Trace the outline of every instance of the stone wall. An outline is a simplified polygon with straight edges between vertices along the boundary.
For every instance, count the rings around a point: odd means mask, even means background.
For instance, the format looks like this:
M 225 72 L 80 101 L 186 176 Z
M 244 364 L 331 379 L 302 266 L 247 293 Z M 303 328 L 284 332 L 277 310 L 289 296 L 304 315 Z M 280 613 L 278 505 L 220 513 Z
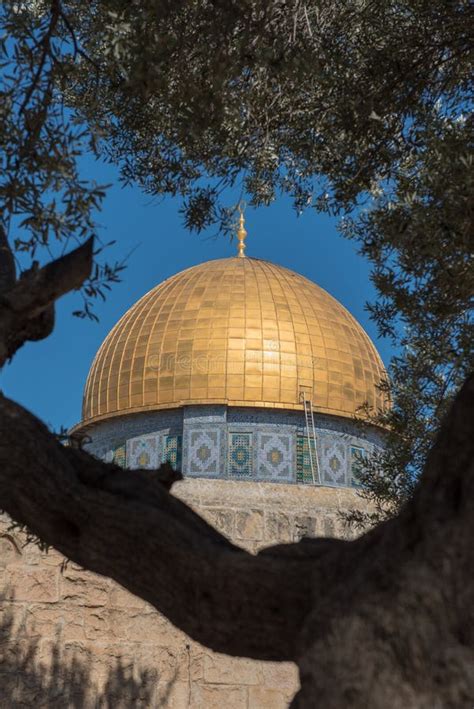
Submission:
M 175 628 L 153 608 L 108 579 L 82 570 L 54 551 L 43 553 L 35 545 L 24 546 L 19 534 L 7 531 L 8 519 L 0 517 L 0 706 L 9 708 L 29 705 L 49 707 L 160 707 L 206 709 L 284 709 L 298 688 L 297 668 L 291 663 L 265 663 L 215 654 L 191 640 Z M 343 536 L 344 530 L 338 511 L 361 506 L 361 501 L 351 489 L 216 480 L 188 479 L 174 486 L 176 494 L 200 512 L 204 517 L 237 543 L 253 552 L 264 546 L 279 542 L 297 541 L 303 536 Z

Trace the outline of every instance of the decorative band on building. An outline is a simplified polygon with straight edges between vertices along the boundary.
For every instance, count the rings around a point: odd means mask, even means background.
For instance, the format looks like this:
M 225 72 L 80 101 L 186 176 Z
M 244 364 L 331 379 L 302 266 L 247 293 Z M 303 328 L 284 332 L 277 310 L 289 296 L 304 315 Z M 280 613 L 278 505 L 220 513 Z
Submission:
M 92 441 L 91 452 L 130 470 L 138 468 L 155 468 L 165 462 L 182 471 L 185 477 L 194 477 L 261 481 L 343 487 L 356 487 L 360 485 L 359 475 L 364 459 L 370 456 L 380 445 L 375 435 L 371 440 L 362 437 L 355 424 L 346 422 L 339 425 L 334 421 L 318 420 L 313 436 L 309 434 L 300 418 L 282 413 L 269 415 L 252 412 L 242 412 L 208 407 L 197 407 L 179 420 L 175 419 L 170 428 L 170 419 L 163 417 L 161 431 L 156 416 L 149 421 L 142 419 L 135 425 L 138 430 L 157 426 L 158 430 L 148 430 L 142 435 L 127 436 L 127 432 L 134 432 L 131 423 L 124 432 L 119 421 L 114 428 L 108 421 L 107 435 L 100 446 L 102 432 L 100 423 L 91 434 Z

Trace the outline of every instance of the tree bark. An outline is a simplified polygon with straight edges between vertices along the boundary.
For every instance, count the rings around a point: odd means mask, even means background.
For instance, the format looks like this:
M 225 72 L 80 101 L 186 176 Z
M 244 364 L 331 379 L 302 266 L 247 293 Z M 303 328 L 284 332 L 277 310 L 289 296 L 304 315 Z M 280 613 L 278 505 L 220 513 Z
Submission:
M 0 368 L 4 365 L 26 341 L 45 339 L 52 332 L 54 325 L 54 305 L 56 300 L 64 294 L 80 287 L 90 274 L 93 256 L 93 238 L 68 254 L 40 268 L 35 264 L 30 270 L 24 272 L 16 282 L 11 278 L 14 273 L 9 265 L 11 254 L 6 241 L 0 243 L 0 273 L 3 277 L 0 283 Z M 10 278 L 6 279 L 5 270 Z

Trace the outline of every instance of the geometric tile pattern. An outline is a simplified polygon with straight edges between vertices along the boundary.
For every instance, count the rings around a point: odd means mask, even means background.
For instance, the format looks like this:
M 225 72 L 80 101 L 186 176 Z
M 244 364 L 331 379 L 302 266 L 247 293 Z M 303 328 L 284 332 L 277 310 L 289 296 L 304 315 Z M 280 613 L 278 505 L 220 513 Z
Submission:
M 112 461 L 117 465 L 123 468 L 127 467 L 126 466 L 126 444 L 124 443 L 113 449 L 112 454 Z
M 106 463 L 115 463 L 115 465 L 120 465 L 121 468 L 125 468 L 127 462 L 126 459 L 126 443 L 120 443 L 119 445 L 114 447 L 105 454 L 104 459 Z
M 187 469 L 187 473 L 191 475 L 218 475 L 222 472 L 219 469 L 220 430 L 215 429 L 197 430 L 191 430 L 189 433 L 189 444 Z
M 252 433 L 229 433 L 229 440 L 228 465 L 228 474 L 232 477 L 251 477 L 253 472 L 252 457 L 253 453 L 252 448 Z
M 325 482 L 334 485 L 345 485 L 347 463 L 346 450 L 346 445 L 339 441 L 332 439 L 324 439 L 322 445 L 322 461 L 323 483 Z
M 153 468 L 168 460 L 175 469 L 184 469 L 184 474 L 200 477 L 233 478 L 356 487 L 361 485 L 358 472 L 362 466 L 362 459 L 383 448 L 383 436 L 378 432 L 361 435 L 360 429 L 349 422 L 327 417 L 316 421 L 317 442 L 312 443 L 312 460 L 319 463 L 320 480 L 316 464 L 312 478 L 309 443 L 304 426 L 304 416 L 289 412 L 263 412 L 256 409 L 231 409 L 224 415 L 220 406 L 208 406 L 181 412 L 181 419 L 175 413 L 165 412 L 138 416 L 135 421 L 130 417 L 122 421 L 101 423 L 96 427 L 88 450 L 110 462 L 133 469 L 139 467 Z
M 154 469 L 158 468 L 160 464 L 159 447 L 159 436 L 154 435 L 138 437 L 128 440 L 127 447 L 127 467 L 131 469 L 143 468 L 150 469 Z
M 165 435 L 163 438 L 162 463 L 169 462 L 174 470 L 181 470 L 182 456 L 182 435 Z
M 360 487 L 361 483 L 358 477 L 359 472 L 363 466 L 363 459 L 367 459 L 367 452 L 364 448 L 357 446 L 351 446 L 350 450 L 351 456 L 351 485 L 356 487 Z
M 297 436 L 296 443 L 296 481 L 299 483 L 313 484 L 313 476 L 311 466 L 310 450 L 307 436 Z M 314 469 L 314 479 L 317 483 L 317 478 L 316 457 L 317 453 L 314 439 L 311 436 L 310 440 L 312 457 Z
M 293 476 L 292 461 L 292 441 L 293 437 L 288 434 L 266 433 L 259 432 L 257 436 L 258 440 L 258 447 L 257 456 L 259 477 L 272 478 L 278 480 L 291 480 Z

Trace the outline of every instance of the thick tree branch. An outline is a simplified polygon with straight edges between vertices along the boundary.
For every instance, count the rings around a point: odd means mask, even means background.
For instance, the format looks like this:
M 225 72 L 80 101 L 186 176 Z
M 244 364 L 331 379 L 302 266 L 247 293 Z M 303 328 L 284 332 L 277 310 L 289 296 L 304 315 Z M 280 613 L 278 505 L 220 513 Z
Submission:
M 41 423 L 18 405 L 2 397 L 0 401 L 0 507 L 47 543 L 53 545 L 69 558 L 89 569 L 110 576 L 134 593 L 150 602 L 190 636 L 215 650 L 264 659 L 282 660 L 295 658 L 298 633 L 309 610 L 311 579 L 311 562 L 307 560 L 253 556 L 234 546 L 154 479 L 155 474 L 145 471 L 128 473 L 112 465 L 99 462 L 83 451 L 62 446 Z
M 15 262 L 13 254 L 7 238 L 6 232 L 4 227 L 0 222 L 0 295 L 10 290 L 14 286 L 16 275 Z
M 81 286 L 91 272 L 93 256 L 93 239 L 91 238 L 75 250 L 41 268 L 34 266 L 23 274 L 8 291 L 2 293 L 0 300 L 0 367 L 28 340 L 36 340 L 45 338 L 50 334 L 54 321 L 54 303 L 62 295 Z
M 353 709 L 432 709 L 435 705 L 447 709 L 472 709 L 474 698 L 474 375 L 464 383 L 428 457 L 422 477 L 413 497 L 397 517 L 378 526 L 351 545 L 351 556 L 343 584 L 330 576 L 326 582 L 330 589 L 321 601 L 319 588 L 313 586 L 313 610 L 305 622 L 299 663 L 302 687 L 292 706 L 299 709 L 314 706 L 315 699 L 326 709 L 338 709 L 343 706 Z
M 216 651 L 266 660 L 299 660 L 303 687 L 294 706 L 313 706 L 317 696 L 325 707 L 433 706 L 434 696 L 461 697 L 461 701 L 440 706 L 462 706 L 474 685 L 469 663 L 473 658 L 474 626 L 472 621 L 474 554 L 474 376 L 465 384 L 443 426 L 414 497 L 397 518 L 382 524 L 356 541 L 306 540 L 298 544 L 273 547 L 254 557 L 233 545 L 166 489 L 170 484 L 169 472 L 128 472 L 93 458 L 80 449 L 62 447 L 43 424 L 16 403 L 0 398 L 0 507 L 41 538 L 84 567 L 111 577 L 150 603 L 193 638 Z M 416 704 L 420 672 L 424 679 L 425 704 Z M 361 667 L 375 651 L 378 657 L 370 673 Z M 403 703 L 392 703 L 398 692 Z M 345 701 L 352 691 L 357 701 Z

